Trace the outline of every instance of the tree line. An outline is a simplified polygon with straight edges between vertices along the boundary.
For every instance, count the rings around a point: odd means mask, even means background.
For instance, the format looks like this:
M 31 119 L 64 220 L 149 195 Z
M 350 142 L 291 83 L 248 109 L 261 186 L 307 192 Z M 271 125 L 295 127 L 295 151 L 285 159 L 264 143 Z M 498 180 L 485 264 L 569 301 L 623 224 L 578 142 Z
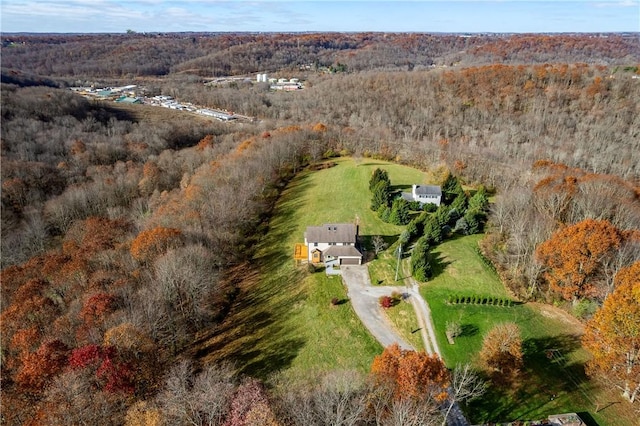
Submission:
M 161 82 L 162 90 L 207 105 L 224 107 L 259 117 L 255 123 L 218 123 L 183 115 L 170 122 L 159 118 L 128 116 L 106 103 L 90 102 L 67 91 L 34 85 L 36 79 L 16 79 L 2 86 L 2 338 L 3 416 L 12 424 L 202 422 L 245 424 L 256 418 L 288 424 L 321 424 L 340 409 L 362 422 L 362 399 L 372 400 L 367 379 L 350 375 L 319 380 L 325 385 L 277 395 L 253 380 L 235 377 L 228 366 L 204 366 L 176 361 L 200 329 L 219 323 L 242 295 L 239 284 L 251 268 L 252 247 L 267 229 L 271 209 L 288 180 L 303 167 L 339 152 L 398 161 L 433 172 L 451 171 L 444 184 L 448 207 L 420 214 L 402 238 L 424 240 L 423 249 L 442 239 L 443 226 L 469 233 L 485 223 L 485 216 L 466 217 L 473 204 L 488 206 L 461 191 L 460 182 L 483 183 L 498 193 L 490 208 L 483 251 L 519 298 L 564 301 L 579 315 L 591 320 L 585 344 L 596 356 L 589 368 L 596 373 L 618 364 L 613 383 L 632 399 L 637 393 L 637 362 L 628 363 L 635 323 L 616 318 L 614 306 L 623 306 L 631 319 L 637 314 L 638 213 L 638 86 L 631 77 L 637 70 L 619 70 L 589 65 L 495 65 L 432 71 L 397 71 L 409 64 L 393 60 L 394 47 L 380 47 L 381 57 L 360 48 L 381 38 L 377 33 L 337 37 L 311 35 L 299 43 L 315 53 L 287 59 L 292 64 L 319 55 L 318 65 L 333 63 L 338 56 L 323 56 L 322 49 L 343 51 L 347 71 L 372 67 L 378 71 L 311 76 L 306 90 L 293 94 L 273 93 L 258 85 L 203 89 L 199 80 L 185 77 Z M 225 54 L 210 51 L 220 46 L 260 67 L 265 49 L 255 47 L 255 57 L 236 46 L 259 43 L 298 49 L 297 38 L 253 35 L 208 37 L 180 35 L 84 36 L 25 38 L 26 46 L 2 44 L 3 63 L 20 69 L 31 62 L 34 71 L 48 75 L 120 76 L 159 72 L 137 69 L 146 49 L 168 43 L 185 62 L 209 55 L 226 67 Z M 392 396 L 380 403 L 381 417 L 369 424 L 407 424 L 398 419 L 442 422 L 437 405 L 395 401 Z M 432 41 L 427 36 L 393 35 L 387 41 L 402 47 L 397 55 L 429 45 L 443 54 L 465 40 L 454 36 Z M 296 420 L 286 406 L 306 406 Z M 181 61 L 163 65 L 166 72 L 179 69 Z M 134 61 L 125 67 L 114 61 L 121 56 Z M 404 209 L 397 205 L 395 217 L 404 218 Z M 507 358 L 518 359 L 517 344 Z M 65 59 L 91 57 L 93 63 Z M 394 207 L 381 192 L 390 214 Z M 286 60 L 272 54 L 274 65 Z M 105 49 L 90 47 L 100 39 Z M 106 49 L 118 53 L 108 60 Z
M 425 69 L 435 65 L 475 65 L 499 62 L 512 63 L 583 62 L 605 64 L 637 65 L 639 55 L 637 35 L 608 34 L 606 38 L 593 34 L 557 35 L 474 35 L 470 36 L 390 33 L 345 33 L 263 34 L 241 33 L 220 34 L 204 33 L 133 33 L 129 34 L 38 35 L 2 34 L 3 67 L 50 77 L 85 78 L 130 78 L 150 76 L 162 76 L 184 73 L 205 77 L 277 71 L 310 67 L 315 70 L 326 69 L 339 63 L 348 71 Z

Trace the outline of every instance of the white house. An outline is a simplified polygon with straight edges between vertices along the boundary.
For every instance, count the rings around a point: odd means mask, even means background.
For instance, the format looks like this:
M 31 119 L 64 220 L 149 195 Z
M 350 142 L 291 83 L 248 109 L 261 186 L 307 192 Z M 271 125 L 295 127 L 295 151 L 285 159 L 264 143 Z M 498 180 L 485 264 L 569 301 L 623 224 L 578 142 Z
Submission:
M 340 264 L 362 264 L 362 255 L 356 247 L 357 240 L 358 228 L 355 224 L 325 224 L 321 226 L 312 226 L 308 227 L 304 235 L 305 239 L 305 244 L 308 248 L 308 260 L 313 263 L 321 263 L 334 260 L 338 260 Z
M 442 191 L 440 186 L 434 185 L 422 185 L 412 184 L 412 193 L 402 193 L 403 198 L 409 201 L 417 201 L 422 204 L 431 203 L 437 206 L 441 205 Z

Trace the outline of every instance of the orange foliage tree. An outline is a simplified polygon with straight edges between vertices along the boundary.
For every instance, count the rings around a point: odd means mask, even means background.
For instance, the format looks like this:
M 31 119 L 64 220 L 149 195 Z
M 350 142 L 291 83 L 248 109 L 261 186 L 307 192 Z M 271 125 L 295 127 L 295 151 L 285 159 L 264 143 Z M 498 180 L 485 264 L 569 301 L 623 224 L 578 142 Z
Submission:
M 587 324 L 586 331 L 582 340 L 585 347 L 592 353 L 593 357 L 586 365 L 587 373 L 603 378 L 612 385 L 622 390 L 624 396 L 633 403 L 640 392 L 640 261 L 636 261 L 632 266 L 622 269 L 617 273 L 614 281 L 615 289 L 606 299 L 602 307 Z
M 397 343 L 385 348 L 382 354 L 375 357 L 371 367 L 371 372 L 377 379 L 390 383 L 394 388 L 394 393 L 397 399 L 432 397 L 442 402 L 447 396 L 446 390 L 449 385 L 450 376 L 446 367 L 440 358 L 436 355 L 431 355 L 421 352 L 406 350 L 401 350 Z
M 514 323 L 503 323 L 496 326 L 488 332 L 484 338 L 482 348 L 480 352 L 480 357 L 485 366 L 492 371 L 500 373 L 504 378 L 518 373 L 523 364 L 522 343 L 519 327 Z
M 607 221 L 602 221 L 587 219 L 574 225 L 563 228 L 554 233 L 550 239 L 539 245 L 536 251 L 536 258 L 546 269 L 544 276 L 553 291 L 559 293 L 564 299 L 576 302 L 580 299 L 596 296 L 598 292 L 597 284 L 604 279 L 602 264 L 604 259 L 620 246 L 624 236 L 622 232 Z
M 130 253 L 137 261 L 146 262 L 150 261 L 159 255 L 165 252 L 170 248 L 175 247 L 181 244 L 181 238 L 182 234 L 180 230 L 173 228 L 157 227 L 150 230 L 143 231 L 132 241 Z
M 17 374 L 15 379 L 17 383 L 24 387 L 39 391 L 54 376 L 61 372 L 66 365 L 69 350 L 65 344 L 57 340 L 42 343 L 36 352 L 32 353 L 24 353 L 22 357 L 22 365 Z

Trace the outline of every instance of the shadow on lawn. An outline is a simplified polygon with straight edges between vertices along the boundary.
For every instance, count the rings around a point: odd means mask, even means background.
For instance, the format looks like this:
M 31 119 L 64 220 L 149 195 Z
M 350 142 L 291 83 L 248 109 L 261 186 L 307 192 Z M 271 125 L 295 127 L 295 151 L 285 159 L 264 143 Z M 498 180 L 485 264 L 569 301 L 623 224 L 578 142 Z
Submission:
M 438 256 L 432 256 L 430 261 L 432 268 L 432 273 L 430 279 L 432 279 L 442 274 L 445 270 L 447 266 L 453 263 L 452 261 L 446 261 L 444 256 L 438 252 Z
M 256 250 L 250 266 L 246 266 L 235 284 L 240 290 L 231 310 L 222 323 L 202 332 L 187 353 L 204 364 L 212 362 L 229 361 L 237 365 L 239 373 L 265 379 L 273 372 L 289 367 L 305 344 L 305 340 L 299 336 L 304 334 L 296 331 L 297 326 L 287 322 L 291 307 L 303 300 L 305 296 L 299 286 L 301 270 L 292 267 L 293 247 L 287 247 L 283 242 L 290 240 L 291 233 L 295 231 L 295 209 L 298 208 L 301 195 L 309 185 L 308 179 L 303 176 L 290 184 L 286 200 L 279 205 L 277 215 L 269 223 L 264 225 L 264 234 L 257 238 Z
M 590 408 L 591 402 L 586 399 L 584 395 L 589 395 L 591 386 L 585 375 L 583 363 L 569 363 L 566 357 L 580 347 L 580 337 L 575 335 L 567 334 L 551 337 L 528 339 L 523 342 L 524 368 L 509 386 L 499 386 L 493 382 L 481 400 L 471 402 L 468 411 L 471 421 L 475 423 L 542 420 L 548 415 L 574 411 L 578 408 Z
M 460 326 L 462 331 L 459 336 L 460 337 L 468 337 L 476 335 L 479 331 L 479 329 L 476 325 L 472 324 L 464 324 Z

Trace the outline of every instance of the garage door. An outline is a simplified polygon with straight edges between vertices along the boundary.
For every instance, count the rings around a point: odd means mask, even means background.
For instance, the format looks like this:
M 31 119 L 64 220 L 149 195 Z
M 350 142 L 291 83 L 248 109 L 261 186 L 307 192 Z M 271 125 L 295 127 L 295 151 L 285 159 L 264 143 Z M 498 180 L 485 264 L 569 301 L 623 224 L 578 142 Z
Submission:
M 360 260 L 361 259 L 353 257 L 355 258 L 340 258 L 340 263 L 344 265 L 356 265 L 360 264 Z

